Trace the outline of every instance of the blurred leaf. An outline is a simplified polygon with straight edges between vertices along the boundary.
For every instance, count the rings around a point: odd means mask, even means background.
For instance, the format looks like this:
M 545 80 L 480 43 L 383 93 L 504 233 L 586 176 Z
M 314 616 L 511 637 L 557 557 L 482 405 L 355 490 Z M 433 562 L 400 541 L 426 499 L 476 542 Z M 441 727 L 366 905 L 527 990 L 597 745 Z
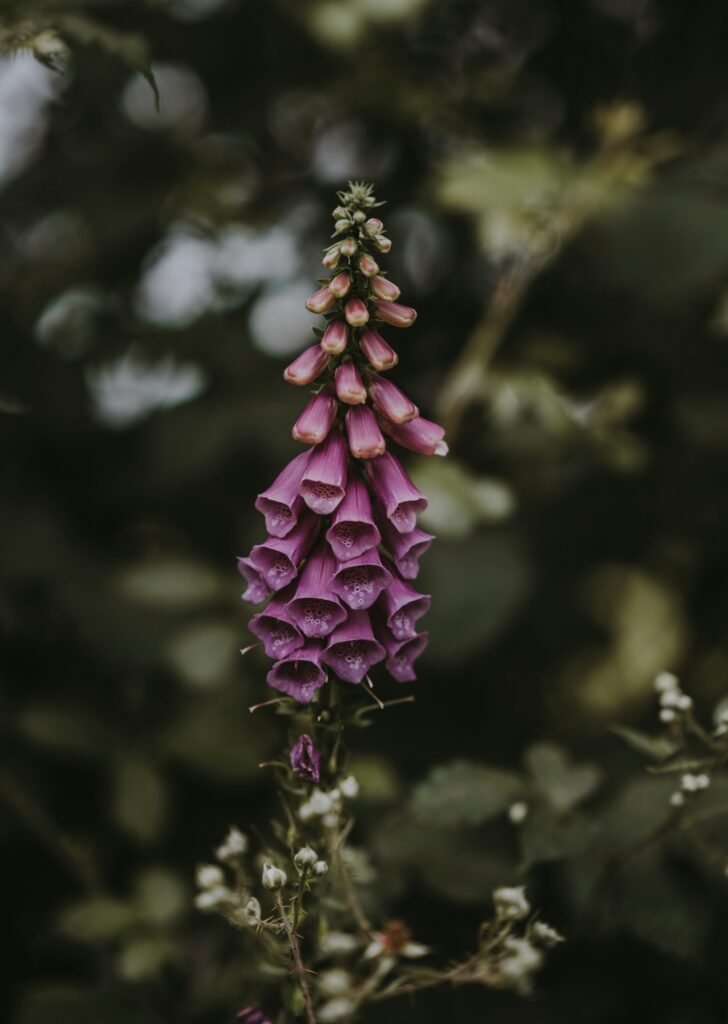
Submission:
M 514 773 L 474 762 L 457 761 L 434 768 L 426 779 L 415 788 L 411 803 L 411 812 L 418 823 L 438 828 L 466 825 L 479 825 L 491 820 L 504 811 L 523 792 L 523 783 L 519 776 Z
M 678 745 L 666 735 L 651 735 L 631 727 L 617 725 L 612 727 L 611 731 L 625 741 L 632 749 L 657 761 L 665 761 L 680 749 Z
M 350 771 L 360 783 L 362 799 L 374 801 L 386 801 L 395 799 L 401 795 L 402 785 L 393 762 L 388 758 L 374 754 L 361 754 L 352 756 L 349 766 Z
M 147 760 L 139 756 L 130 755 L 116 762 L 114 779 L 113 814 L 120 827 L 139 842 L 148 843 L 159 837 L 166 820 L 168 800 L 167 788 L 164 780 L 154 766 Z
M 14 1024 L 153 1024 L 158 1019 L 151 1016 L 147 1010 L 120 996 L 68 986 L 51 984 L 34 989 L 22 997 Z
M 151 924 L 158 925 L 169 925 L 186 911 L 190 903 L 190 895 L 188 889 L 176 873 L 164 868 L 148 868 L 139 874 L 135 880 L 133 899 L 139 915 Z
M 124 945 L 117 958 L 117 967 L 121 976 L 131 982 L 138 982 L 158 975 L 174 954 L 175 950 L 174 944 L 168 938 L 160 936 L 135 938 Z
M 669 798 L 675 788 L 675 779 L 644 777 L 627 783 L 606 810 L 602 813 L 601 822 L 605 834 L 619 849 L 645 837 L 660 827 L 667 818 L 670 812 Z
M 580 815 L 571 815 L 564 817 L 545 807 L 531 807 L 526 819 L 519 827 L 518 834 L 523 870 L 528 870 L 539 863 L 556 861 L 578 857 L 588 849 L 599 834 L 599 827 L 595 822 Z
M 161 749 L 169 756 L 191 768 L 202 775 L 226 781 L 242 782 L 258 774 L 258 765 L 268 749 L 271 737 L 269 729 L 259 721 L 252 725 L 246 720 L 230 714 L 226 709 L 207 708 L 175 721 L 171 724 L 160 738 Z
M 230 676 L 237 661 L 240 637 L 240 630 L 224 622 L 203 622 L 182 631 L 174 636 L 167 646 L 165 653 L 166 661 L 186 685 L 193 689 L 207 690 L 222 685 Z
M 123 597 L 135 603 L 154 606 L 173 611 L 204 606 L 225 596 L 227 592 L 220 577 L 206 565 L 188 560 L 168 558 L 131 565 L 119 571 L 114 582 L 116 588 Z
M 94 943 L 116 938 L 133 927 L 136 921 L 136 911 L 128 904 L 110 897 L 100 897 L 82 901 L 67 908 L 61 913 L 58 923 L 59 930 L 68 937 L 84 942 Z
M 83 757 L 106 757 L 113 748 L 113 740 L 105 723 L 96 718 L 90 710 L 54 704 L 37 703 L 23 710 L 18 717 L 18 728 L 25 737 L 34 743 L 57 753 Z
M 568 812 L 593 793 L 599 783 L 601 774 L 594 764 L 574 764 L 560 747 L 551 743 L 543 742 L 532 745 L 527 751 L 525 757 L 525 764 L 533 779 L 534 784 L 545 796 L 551 806 L 558 815 Z
M 508 623 L 528 594 L 530 586 L 530 568 L 521 545 L 513 534 L 495 530 L 483 535 L 476 535 L 467 540 L 443 541 L 433 545 L 424 562 L 417 589 L 437 595 L 426 621 L 430 634 L 430 645 L 424 658 L 449 667 L 483 649 Z
M 507 485 L 498 481 L 475 476 L 453 458 L 444 459 L 430 459 L 419 460 L 412 468 L 412 476 L 417 485 L 428 497 L 428 507 L 421 517 L 421 525 L 441 538 L 460 538 L 468 536 L 480 524 L 508 518 L 514 511 L 515 499 Z

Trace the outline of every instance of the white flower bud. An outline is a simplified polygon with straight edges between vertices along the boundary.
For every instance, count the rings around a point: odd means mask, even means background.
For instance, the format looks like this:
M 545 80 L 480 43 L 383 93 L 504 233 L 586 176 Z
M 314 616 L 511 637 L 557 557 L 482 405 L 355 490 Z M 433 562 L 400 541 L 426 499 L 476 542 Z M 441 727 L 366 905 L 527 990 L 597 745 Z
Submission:
M 359 792 L 359 784 L 357 780 L 354 776 L 350 775 L 339 782 L 338 788 L 342 796 L 348 799 L 355 799 Z
M 323 1024 L 336 1024 L 341 1021 L 345 1021 L 349 1019 L 356 1009 L 356 1005 L 354 1001 L 348 997 L 342 996 L 329 1001 L 322 1005 L 317 1011 L 317 1020 Z
M 661 694 L 660 699 L 660 705 L 664 708 L 679 708 L 682 697 L 678 690 L 668 690 Z
M 348 257 L 353 256 L 358 247 L 356 240 L 352 237 L 347 237 L 342 241 L 340 249 L 342 254 Z
M 671 709 L 667 708 L 664 708 L 660 711 L 659 716 L 660 720 L 664 723 L 670 723 L 674 721 L 676 717 L 676 713 Z
M 223 905 L 230 903 L 233 899 L 233 895 L 231 891 L 223 886 L 215 886 L 204 890 L 196 895 L 194 902 L 198 910 L 205 911 L 213 910 Z
M 315 864 L 318 860 L 318 856 L 314 850 L 307 844 L 296 852 L 293 858 L 296 867 L 300 870 L 305 870 Z
M 224 875 L 222 870 L 216 865 L 205 864 L 198 866 L 196 873 L 196 881 L 199 888 L 204 889 L 210 889 L 224 884 Z
M 247 851 L 248 847 L 248 839 L 237 827 L 231 826 L 225 839 L 221 845 L 216 849 L 215 854 L 216 858 L 224 863 L 235 861 Z
M 693 708 L 693 702 L 691 698 L 684 694 L 678 696 L 676 704 L 677 708 L 682 711 L 687 711 Z
M 677 678 L 674 674 L 667 672 L 660 672 L 655 679 L 654 684 L 656 690 L 661 693 L 679 688 L 679 683 Z
M 251 926 L 257 925 L 261 920 L 261 906 L 259 902 L 256 898 L 251 896 L 247 901 L 242 912 L 245 923 Z
M 326 829 L 334 829 L 338 827 L 339 821 L 338 815 L 334 812 L 325 815 L 322 819 L 322 823 Z
M 314 789 L 308 801 L 309 806 L 313 815 L 323 815 L 328 813 L 332 808 L 332 801 L 330 795 L 318 789 Z
M 515 825 L 521 824 L 527 817 L 529 808 L 525 802 L 520 801 L 512 804 L 508 810 L 508 817 L 510 822 Z
M 336 233 L 341 233 L 350 229 L 351 223 L 348 218 L 343 220 L 343 218 L 337 220 L 334 225 Z
M 354 936 L 347 933 L 335 931 L 331 931 L 325 935 L 320 944 L 320 951 L 322 956 L 345 956 L 350 954 L 359 948 L 359 940 Z M 326 864 L 322 860 L 320 864 Z
M 318 989 L 324 996 L 331 997 L 344 995 L 351 991 L 352 983 L 352 979 L 348 972 L 340 968 L 334 968 L 318 974 Z
M 685 801 L 684 794 L 679 790 L 674 792 L 671 796 L 669 801 L 671 806 L 677 808 L 683 806 Z
M 546 948 L 553 948 L 558 944 L 565 941 L 565 938 L 555 929 L 544 922 L 535 921 L 531 929 L 531 937 Z
M 307 801 L 299 806 L 298 815 L 303 822 L 308 822 L 314 816 L 314 812 L 309 801 Z
M 317 860 L 313 865 L 313 874 L 319 877 L 323 876 L 328 872 L 329 868 L 327 862 L 323 860 Z
M 287 879 L 286 873 L 281 869 L 271 864 L 266 862 L 263 867 L 262 876 L 262 883 L 265 888 L 271 890 L 275 890 L 281 888 L 286 885 Z
M 518 887 L 500 887 L 494 891 L 493 896 L 497 915 L 502 918 L 515 921 L 523 919 L 530 913 L 531 907 L 525 895 L 525 889 L 522 885 Z

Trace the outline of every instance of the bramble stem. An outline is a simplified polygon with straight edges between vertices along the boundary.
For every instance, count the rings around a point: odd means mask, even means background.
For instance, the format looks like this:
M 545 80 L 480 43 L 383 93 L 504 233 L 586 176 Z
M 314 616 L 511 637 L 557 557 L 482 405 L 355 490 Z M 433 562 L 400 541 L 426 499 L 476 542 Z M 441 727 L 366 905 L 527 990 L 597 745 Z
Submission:
M 307 971 L 302 961 L 298 939 L 289 919 L 280 894 L 276 893 L 275 902 L 288 939 L 295 965 L 295 970 L 303 997 L 308 1024 L 317 1024 L 317 1020 L 306 975 Z

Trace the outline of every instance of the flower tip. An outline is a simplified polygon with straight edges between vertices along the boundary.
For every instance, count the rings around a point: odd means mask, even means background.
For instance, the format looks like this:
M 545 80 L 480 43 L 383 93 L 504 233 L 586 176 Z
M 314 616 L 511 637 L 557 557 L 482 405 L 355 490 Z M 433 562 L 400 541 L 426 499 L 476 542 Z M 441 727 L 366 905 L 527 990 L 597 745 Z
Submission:
M 442 439 L 435 447 L 433 454 L 440 456 L 446 456 L 449 452 L 449 448 L 446 442 Z

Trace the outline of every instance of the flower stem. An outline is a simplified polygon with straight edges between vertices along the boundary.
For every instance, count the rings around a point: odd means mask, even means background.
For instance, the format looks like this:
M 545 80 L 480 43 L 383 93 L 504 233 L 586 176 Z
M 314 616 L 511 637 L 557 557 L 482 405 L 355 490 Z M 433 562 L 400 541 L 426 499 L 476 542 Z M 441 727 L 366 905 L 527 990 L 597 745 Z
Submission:
M 302 961 L 297 935 L 292 927 L 280 894 L 278 892 L 275 896 L 275 903 L 285 930 L 294 960 L 295 970 L 303 997 L 308 1024 L 318 1024 L 307 979 L 307 970 Z

